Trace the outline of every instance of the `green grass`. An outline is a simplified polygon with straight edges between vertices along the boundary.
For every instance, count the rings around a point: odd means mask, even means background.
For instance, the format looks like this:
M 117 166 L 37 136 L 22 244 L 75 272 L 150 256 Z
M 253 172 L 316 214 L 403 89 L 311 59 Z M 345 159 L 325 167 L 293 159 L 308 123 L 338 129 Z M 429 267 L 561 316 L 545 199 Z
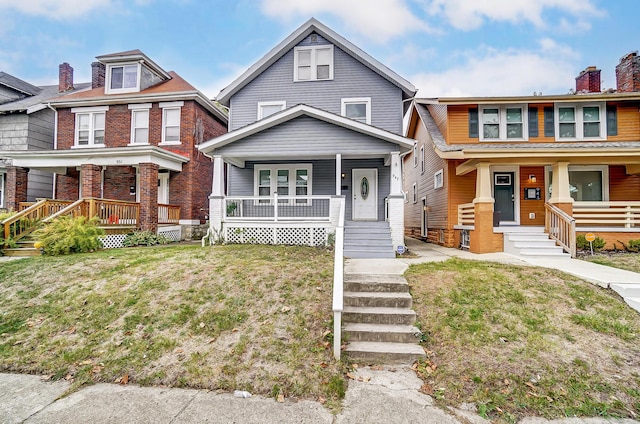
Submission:
M 606 252 L 598 253 L 593 255 L 587 254 L 581 257 L 581 259 L 591 262 L 616 268 L 623 269 L 634 272 L 640 273 L 640 253 L 628 253 Z
M 640 316 L 611 292 L 552 270 L 455 259 L 444 262 L 410 266 L 406 274 L 414 300 L 414 305 L 422 331 L 426 332 L 423 344 L 428 354 L 427 359 L 418 363 L 417 370 L 438 404 L 456 406 L 466 402 L 475 403 L 481 415 L 498 422 L 515 422 L 525 416 L 540 416 L 551 419 L 572 416 L 636 417 L 640 412 Z
M 113 382 L 127 374 L 131 383 L 223 390 L 245 390 L 269 396 L 275 385 L 284 397 L 323 398 L 335 405 L 344 395 L 344 389 L 336 381 L 343 378 L 342 364 L 335 364 L 325 331 L 331 330 L 332 253 L 315 248 L 262 246 L 219 246 L 204 248 L 189 244 L 168 247 L 120 249 L 58 257 L 40 257 L 2 263 L 0 270 L 0 371 L 46 374 L 71 380 L 75 387 L 96 382 Z

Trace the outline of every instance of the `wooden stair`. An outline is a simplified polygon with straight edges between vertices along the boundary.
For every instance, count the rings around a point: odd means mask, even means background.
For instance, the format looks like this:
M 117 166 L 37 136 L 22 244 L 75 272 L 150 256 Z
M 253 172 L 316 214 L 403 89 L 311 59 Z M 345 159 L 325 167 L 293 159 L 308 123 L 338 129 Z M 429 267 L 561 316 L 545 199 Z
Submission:
M 346 274 L 344 285 L 343 331 L 347 342 L 346 353 L 352 361 L 387 364 L 410 363 L 426 355 L 419 343 L 422 332 L 415 326 L 416 313 L 411 309 L 412 301 L 407 281 L 400 275 L 382 275 Z
M 34 248 L 34 240 L 28 239 L 22 239 L 17 242 L 15 248 L 6 248 L 2 249 L 2 253 L 4 256 L 21 257 L 26 257 L 39 256 L 42 254 L 42 250 Z

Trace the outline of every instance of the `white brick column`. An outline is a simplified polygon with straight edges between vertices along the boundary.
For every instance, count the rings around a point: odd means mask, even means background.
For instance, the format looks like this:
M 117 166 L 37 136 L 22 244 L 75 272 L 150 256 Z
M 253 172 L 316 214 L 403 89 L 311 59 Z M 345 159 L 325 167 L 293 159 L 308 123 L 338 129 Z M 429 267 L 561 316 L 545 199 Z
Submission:
M 394 250 L 396 250 L 398 246 L 404 246 L 404 195 L 389 195 L 387 204 L 389 217 L 388 220 L 390 227 L 393 246 Z
M 219 238 L 225 236 L 222 233 L 222 229 L 224 205 L 225 201 L 223 196 L 209 196 L 209 226 L 213 233 L 215 243 L 221 241 Z

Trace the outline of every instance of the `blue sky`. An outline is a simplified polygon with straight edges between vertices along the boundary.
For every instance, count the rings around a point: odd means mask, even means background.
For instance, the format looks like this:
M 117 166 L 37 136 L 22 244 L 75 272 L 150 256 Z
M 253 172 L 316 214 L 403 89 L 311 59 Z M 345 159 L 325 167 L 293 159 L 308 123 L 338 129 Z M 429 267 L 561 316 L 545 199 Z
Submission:
M 615 66 L 623 55 L 640 49 L 640 2 L 634 0 L 235 0 L 0 0 L 0 69 L 36 85 L 56 84 L 58 64 L 67 62 L 74 66 L 75 81 L 90 81 L 90 63 L 99 55 L 139 48 L 166 70 L 174 70 L 207 95 L 213 97 L 226 85 L 310 17 L 315 17 L 413 83 L 422 97 L 456 96 L 527 95 L 534 93 L 563 94 L 575 87 L 575 76 L 591 64 L 602 70 L 602 88 L 615 88 Z

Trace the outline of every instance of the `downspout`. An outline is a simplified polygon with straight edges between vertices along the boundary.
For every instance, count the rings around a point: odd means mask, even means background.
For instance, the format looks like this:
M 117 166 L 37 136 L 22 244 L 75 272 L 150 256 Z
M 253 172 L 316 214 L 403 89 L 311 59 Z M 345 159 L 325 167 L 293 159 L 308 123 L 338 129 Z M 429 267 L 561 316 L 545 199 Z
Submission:
M 48 104 L 46 106 L 50 109 L 54 111 L 54 139 L 53 150 L 57 150 L 57 144 L 58 122 L 58 116 L 57 109 L 53 108 L 50 103 L 46 103 Z M 56 199 L 57 175 L 56 171 L 55 173 L 54 171 L 53 176 L 52 199 Z

